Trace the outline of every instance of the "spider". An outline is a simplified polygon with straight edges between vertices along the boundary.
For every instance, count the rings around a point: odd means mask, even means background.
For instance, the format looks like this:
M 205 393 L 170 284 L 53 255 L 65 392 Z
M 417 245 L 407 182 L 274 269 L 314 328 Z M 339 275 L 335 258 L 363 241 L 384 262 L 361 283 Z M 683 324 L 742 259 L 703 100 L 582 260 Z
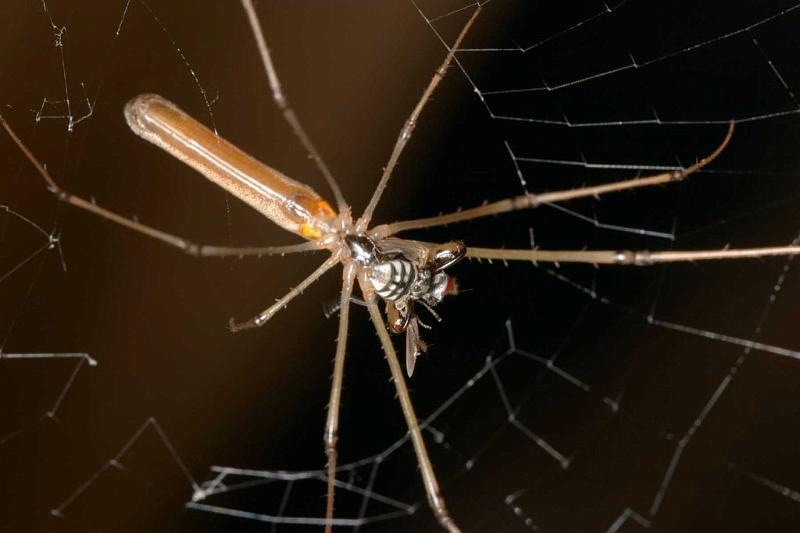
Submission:
M 442 527 L 451 532 L 461 531 L 448 511 L 428 454 L 390 333 L 405 334 L 405 371 L 411 377 L 418 355 L 427 348 L 420 334 L 417 307 L 432 309 L 446 296 L 457 294 L 457 285 L 447 271 L 463 258 L 644 266 L 667 262 L 746 258 L 800 254 L 799 246 L 660 252 L 617 250 L 556 251 L 533 249 L 474 248 L 459 242 L 437 244 L 396 238 L 401 231 L 427 228 L 618 191 L 678 182 L 709 164 L 725 149 L 734 132 L 732 122 L 719 146 L 709 155 L 683 170 L 595 185 L 519 196 L 444 215 L 371 226 L 373 214 L 425 106 L 448 70 L 461 44 L 482 8 L 478 5 L 429 82 L 402 129 L 365 211 L 355 219 L 338 185 L 286 99 L 251 0 L 241 1 L 255 39 L 275 103 L 333 192 L 336 210 L 312 189 L 253 159 L 181 111 L 176 105 L 157 95 L 140 95 L 125 105 L 126 122 L 137 135 L 169 152 L 283 228 L 306 239 L 304 243 L 285 246 L 243 248 L 198 244 L 123 216 L 64 190 L 0 115 L 0 123 L 58 199 L 198 257 L 221 256 L 276 255 L 327 249 L 331 254 L 316 270 L 273 304 L 247 321 L 229 321 L 233 333 L 261 326 L 337 263 L 343 266 L 342 287 L 339 299 L 339 323 L 329 404 L 323 439 L 327 463 L 326 532 L 333 527 L 338 428 L 350 307 L 357 283 L 385 354 L 417 458 L 428 503 Z M 385 304 L 385 315 L 379 310 L 378 303 Z

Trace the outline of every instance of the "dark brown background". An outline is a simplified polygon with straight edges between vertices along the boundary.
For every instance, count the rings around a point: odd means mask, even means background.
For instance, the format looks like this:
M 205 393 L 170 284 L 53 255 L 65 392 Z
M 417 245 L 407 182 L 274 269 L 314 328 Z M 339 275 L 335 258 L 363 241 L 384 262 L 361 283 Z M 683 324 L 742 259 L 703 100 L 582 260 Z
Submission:
M 147 417 L 156 417 L 194 476 L 202 480 L 211 464 L 277 469 L 313 469 L 324 465 L 321 441 L 336 323 L 323 317 L 321 305 L 337 294 L 337 275 L 329 275 L 259 331 L 233 336 L 226 331 L 227 318 L 252 316 L 312 270 L 321 256 L 203 262 L 55 202 L 9 142 L 2 141 L 0 200 L 47 228 L 59 228 L 68 271 L 62 272 L 55 252 L 34 261 L 1 284 L 3 351 L 89 351 L 101 364 L 81 371 L 54 421 L 37 424 L 0 447 L 1 529 L 12 531 L 264 531 L 263 524 L 183 510 L 188 484 L 151 430 L 122 458 L 126 468 L 102 476 L 56 520 L 47 513 L 115 454 Z M 486 354 L 504 351 L 504 320 L 512 318 L 519 347 L 547 358 L 559 351 L 560 364 L 594 388 L 586 395 L 517 355 L 498 369 L 522 422 L 573 458 L 566 472 L 508 423 L 492 382 L 481 382 L 437 424 L 450 448 L 430 444 L 452 511 L 467 531 L 526 531 L 503 498 L 524 488 L 516 502 L 542 531 L 605 530 L 627 505 L 645 514 L 676 444 L 742 349 L 650 326 L 641 319 L 656 299 L 656 317 L 750 339 L 784 261 L 642 269 L 563 268 L 560 273 L 597 289 L 630 312 L 591 301 L 535 267 L 465 264 L 456 271 L 466 292 L 441 308 L 446 321 L 427 334 L 433 349 L 411 382 L 418 413 L 427 415 L 483 365 Z M 63 96 L 61 73 L 47 17 L 35 1 L 9 0 L 0 7 L 0 100 L 4 114 L 62 184 L 109 207 L 197 241 L 243 244 L 290 243 L 292 238 L 127 131 L 120 111 L 126 100 L 143 92 L 158 92 L 209 124 L 203 98 L 171 40 L 179 45 L 212 102 L 214 122 L 222 134 L 260 159 L 326 193 L 325 187 L 274 109 L 242 12 L 236 2 L 151 1 L 165 30 L 134 0 L 118 38 L 114 38 L 123 2 L 46 2 L 56 24 L 66 26 L 64 49 L 74 114 L 81 115 L 80 82 L 96 103 L 93 115 L 68 135 L 61 120 L 33 121 L 43 97 Z M 356 210 L 363 208 L 406 115 L 445 51 L 410 3 L 403 1 L 261 2 L 260 15 L 287 93 Z M 712 149 L 724 133 L 722 126 L 566 128 L 489 120 L 461 73 L 453 69 L 427 110 L 380 208 L 379 222 L 426 215 L 521 192 L 502 141 L 521 155 L 602 162 L 687 163 Z M 799 490 L 797 397 L 800 363 L 754 352 L 687 450 L 653 529 L 658 531 L 789 530 L 800 517 L 798 505 L 730 470 L 731 462 Z M 492 100 L 498 112 L 582 121 L 634 119 L 656 107 L 662 120 L 724 118 L 797 108 L 751 42 L 755 36 L 795 92 L 800 88 L 795 13 L 766 27 L 643 70 L 617 74 L 570 90 Z M 569 206 L 613 223 L 668 230 L 677 223 L 677 248 L 787 243 L 800 231 L 797 200 L 798 119 L 791 115 L 741 126 L 717 168 L 762 171 L 707 174 L 674 188 L 645 191 Z M 659 8 L 634 3 L 527 55 L 464 55 L 464 63 L 482 88 L 524 87 L 569 80 L 624 64 L 626 48 L 641 62 L 753 23 L 783 6 L 728 9 L 724 3 L 677 2 Z M 353 318 L 340 442 L 343 463 L 377 453 L 405 431 L 381 355 L 362 309 Z M 531 224 L 542 247 L 659 248 L 668 242 L 598 230 L 551 210 L 544 209 L 425 234 L 428 239 L 464 238 L 468 244 L 525 246 Z M 535 42 L 603 8 L 587 1 L 565 9 L 498 0 L 489 4 L 470 37 L 472 46 Z M 72 362 L 1 362 L 2 435 L 35 419 L 52 405 L 72 368 Z M 796 271 L 791 269 L 758 339 L 797 349 Z M 404 501 L 425 502 L 411 453 L 405 447 L 380 469 L 376 489 Z M 621 173 L 548 165 L 522 167 L 532 187 L 550 189 L 608 180 Z M 7 270 L 42 240 L 13 218 L 2 221 L 2 260 Z M 258 512 L 275 511 L 281 491 L 236 494 L 218 503 Z M 431 531 L 434 523 L 424 505 L 413 518 L 378 524 L 367 531 Z M 295 496 L 294 514 L 320 515 L 322 484 Z M 453 16 L 437 27 L 450 43 L 464 18 Z M 600 399 L 620 398 L 621 412 L 611 414 Z M 428 3 L 428 15 L 445 13 L 451 4 Z M 475 469 L 466 471 L 463 463 L 477 454 Z

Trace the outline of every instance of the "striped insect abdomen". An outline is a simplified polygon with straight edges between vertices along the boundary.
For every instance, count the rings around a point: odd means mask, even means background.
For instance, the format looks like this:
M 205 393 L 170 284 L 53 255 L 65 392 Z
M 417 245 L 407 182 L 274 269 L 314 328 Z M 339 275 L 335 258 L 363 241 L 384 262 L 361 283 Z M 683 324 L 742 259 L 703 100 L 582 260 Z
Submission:
M 385 300 L 390 301 L 397 301 L 409 294 L 417 277 L 417 268 L 408 260 L 401 258 L 397 258 L 380 262 L 369 268 L 368 277 L 378 295 Z

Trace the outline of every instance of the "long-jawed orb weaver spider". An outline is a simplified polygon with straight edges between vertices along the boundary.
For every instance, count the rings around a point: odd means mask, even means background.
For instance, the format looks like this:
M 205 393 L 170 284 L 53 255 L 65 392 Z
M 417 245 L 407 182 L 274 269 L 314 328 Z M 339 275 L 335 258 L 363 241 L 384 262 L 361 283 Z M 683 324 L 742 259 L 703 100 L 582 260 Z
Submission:
M 60 200 L 200 257 L 215 256 L 275 255 L 327 249 L 332 255 L 297 286 L 268 308 L 246 322 L 230 321 L 233 332 L 260 326 L 336 264 L 343 264 L 343 282 L 339 302 L 338 338 L 324 439 L 327 467 L 326 531 L 330 531 L 334 522 L 334 485 L 337 462 L 337 439 L 350 304 L 356 282 L 359 286 L 388 363 L 418 461 L 428 501 L 441 526 L 450 531 L 459 531 L 454 519 L 449 515 L 427 452 L 389 331 L 406 334 L 406 373 L 411 376 L 417 355 L 425 349 L 414 306 L 434 307 L 445 295 L 456 293 L 455 281 L 444 271 L 464 257 L 558 263 L 573 262 L 594 264 L 647 265 L 667 262 L 746 258 L 800 254 L 800 246 L 782 246 L 763 248 L 655 252 L 599 250 L 553 251 L 534 249 L 517 250 L 468 247 L 459 242 L 432 244 L 393 237 L 403 231 L 437 226 L 591 196 L 679 181 L 713 161 L 727 145 L 733 133 L 733 123 L 718 148 L 705 158 L 683 170 L 586 187 L 518 196 L 449 214 L 370 227 L 374 211 L 423 110 L 450 65 L 457 50 L 481 8 L 477 7 L 433 76 L 402 129 L 382 175 L 363 215 L 354 219 L 338 185 L 284 95 L 251 0 L 242 0 L 270 85 L 274 101 L 328 183 L 335 197 L 336 210 L 312 189 L 259 162 L 227 142 L 159 96 L 145 94 L 131 100 L 124 111 L 129 124 L 138 135 L 168 151 L 288 231 L 304 237 L 308 242 L 288 246 L 240 248 L 197 244 L 120 215 L 63 190 L 0 116 L 4 128 Z M 386 303 L 386 318 L 377 307 L 379 299 Z

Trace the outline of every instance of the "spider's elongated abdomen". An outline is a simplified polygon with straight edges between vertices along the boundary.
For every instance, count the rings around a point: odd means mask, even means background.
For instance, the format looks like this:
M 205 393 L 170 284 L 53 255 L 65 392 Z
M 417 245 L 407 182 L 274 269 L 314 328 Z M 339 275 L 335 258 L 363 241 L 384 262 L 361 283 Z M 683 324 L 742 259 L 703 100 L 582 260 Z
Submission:
M 163 149 L 190 166 L 285 229 L 312 240 L 329 233 L 336 213 L 326 201 L 310 187 L 294 180 L 255 159 L 213 132 L 178 108 L 175 104 L 157 95 L 145 94 L 132 99 L 125 107 L 125 116 L 129 126 L 139 136 Z

